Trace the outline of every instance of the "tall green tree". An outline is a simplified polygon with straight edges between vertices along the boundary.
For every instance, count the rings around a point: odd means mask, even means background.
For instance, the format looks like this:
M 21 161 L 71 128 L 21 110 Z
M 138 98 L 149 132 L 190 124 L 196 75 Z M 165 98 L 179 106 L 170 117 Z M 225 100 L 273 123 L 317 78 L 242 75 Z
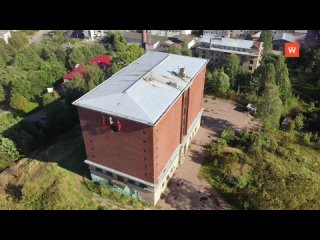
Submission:
M 267 54 L 271 52 L 272 48 L 272 42 L 273 34 L 271 30 L 263 30 L 261 33 L 259 41 L 261 41 L 265 44 L 263 44 L 264 48 L 264 53 L 268 53 Z
M 75 67 L 77 63 L 78 64 L 83 64 L 86 60 L 86 58 L 83 53 L 83 49 L 80 47 L 74 47 L 69 55 L 69 59 L 68 62 L 71 68 Z
M 17 64 L 21 69 L 26 71 L 33 70 L 39 70 L 44 62 L 37 53 L 34 47 L 33 46 L 29 46 L 25 48 L 17 53 L 16 58 Z
M 258 108 L 258 111 L 259 115 L 263 120 L 264 124 L 264 128 L 267 132 L 272 131 L 273 131 L 278 128 L 282 110 L 282 102 L 280 98 L 279 89 L 277 85 L 273 84 L 267 83 L 264 90 L 261 103 Z
M 19 50 L 26 46 L 28 43 L 28 39 L 26 34 L 20 31 L 16 31 L 11 34 L 11 38 L 9 38 L 9 44 L 15 48 L 13 49 Z
M 230 84 L 229 78 L 227 74 L 225 74 L 221 69 L 220 71 L 216 71 L 212 73 L 212 81 L 213 93 L 217 94 L 219 96 L 224 96 L 227 92 L 229 90 Z
M 181 54 L 185 56 L 192 56 L 192 53 L 191 49 L 188 48 L 188 44 L 186 40 L 184 41 L 183 42 L 181 49 Z
M 105 80 L 105 75 L 103 71 L 101 70 L 99 66 L 89 64 L 91 65 L 86 65 L 84 69 L 84 78 L 87 86 L 86 91 L 90 91 L 91 90 L 95 87 L 101 83 Z
M 279 87 L 280 98 L 284 104 L 291 98 L 292 94 L 292 88 L 291 83 L 289 78 L 289 74 L 287 66 L 285 62 L 285 58 L 283 56 L 279 56 L 275 64 L 275 74 L 276 82 Z
M 239 57 L 235 54 L 230 54 L 226 59 L 224 65 L 224 72 L 229 76 L 230 80 L 230 84 L 231 88 L 237 87 L 236 86 L 236 82 L 237 78 L 242 72 L 242 66 L 241 66 Z

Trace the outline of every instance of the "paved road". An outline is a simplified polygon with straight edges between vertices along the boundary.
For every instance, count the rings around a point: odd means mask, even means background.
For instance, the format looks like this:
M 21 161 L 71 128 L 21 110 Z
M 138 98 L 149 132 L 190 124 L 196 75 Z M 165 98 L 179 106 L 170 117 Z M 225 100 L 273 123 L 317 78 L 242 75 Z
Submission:
M 183 164 L 179 167 L 170 181 L 159 203 L 162 209 L 169 209 L 188 210 L 186 209 L 201 210 L 207 209 L 210 210 L 218 210 L 231 209 L 231 206 L 225 202 L 223 198 L 213 189 L 207 181 L 198 177 L 203 157 L 204 145 L 210 143 L 217 135 L 221 131 L 226 128 L 240 129 L 246 127 L 250 129 L 258 127 L 257 122 L 252 121 L 252 116 L 237 110 L 236 106 L 230 101 L 218 99 L 214 100 L 211 98 L 205 98 L 204 111 L 200 128 L 193 141 L 192 142 L 191 147 Z
M 34 35 L 29 41 L 30 44 L 34 43 L 36 44 L 40 43 L 43 37 L 43 35 L 48 33 L 54 30 L 40 30 L 38 31 L 34 34 Z

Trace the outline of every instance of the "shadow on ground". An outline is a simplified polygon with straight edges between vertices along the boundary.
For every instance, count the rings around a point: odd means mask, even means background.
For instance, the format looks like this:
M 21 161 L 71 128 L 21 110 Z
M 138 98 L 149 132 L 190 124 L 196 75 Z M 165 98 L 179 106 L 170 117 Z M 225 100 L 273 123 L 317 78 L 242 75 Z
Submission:
M 196 189 L 191 183 L 184 179 L 174 178 L 169 181 L 166 191 L 162 197 L 162 199 L 166 199 L 164 201 L 172 207 L 179 210 L 222 210 L 224 209 L 221 205 L 220 201 L 212 194 L 210 193 L 210 189 L 206 188 L 202 190 Z M 167 194 L 168 189 L 170 192 L 170 194 Z

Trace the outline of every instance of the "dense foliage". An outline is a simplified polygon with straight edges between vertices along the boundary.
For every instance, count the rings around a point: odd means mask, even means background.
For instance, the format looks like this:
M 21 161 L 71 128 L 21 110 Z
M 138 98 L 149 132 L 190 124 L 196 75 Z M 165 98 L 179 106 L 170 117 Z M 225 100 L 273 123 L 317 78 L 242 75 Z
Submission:
M 212 186 L 219 190 L 229 202 L 233 204 L 236 208 L 245 209 L 319 209 L 320 205 L 320 177 L 319 173 L 320 169 L 320 158 L 318 153 L 320 148 L 320 137 L 314 138 L 314 141 L 310 141 L 310 134 L 306 134 L 307 138 L 298 136 L 294 130 L 286 133 L 282 132 L 272 135 L 267 135 L 254 133 L 250 133 L 245 130 L 238 133 L 234 134 L 232 130 L 225 130 L 217 141 L 208 146 L 206 153 L 206 161 L 203 166 L 202 173 L 210 182 Z M 300 145 L 303 140 L 306 145 Z

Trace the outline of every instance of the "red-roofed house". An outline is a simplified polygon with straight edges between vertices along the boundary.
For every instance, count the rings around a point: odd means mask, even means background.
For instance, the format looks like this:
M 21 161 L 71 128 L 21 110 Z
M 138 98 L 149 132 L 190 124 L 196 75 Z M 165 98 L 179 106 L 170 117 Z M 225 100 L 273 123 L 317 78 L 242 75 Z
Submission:
M 112 65 L 110 57 L 106 55 L 102 55 L 95 58 L 86 63 L 81 65 L 77 65 L 73 70 L 64 76 L 63 75 L 64 83 L 70 80 L 71 80 L 75 79 L 77 75 L 83 76 L 84 72 L 84 66 L 88 64 L 93 64 L 97 65 L 102 69 L 108 69 Z

